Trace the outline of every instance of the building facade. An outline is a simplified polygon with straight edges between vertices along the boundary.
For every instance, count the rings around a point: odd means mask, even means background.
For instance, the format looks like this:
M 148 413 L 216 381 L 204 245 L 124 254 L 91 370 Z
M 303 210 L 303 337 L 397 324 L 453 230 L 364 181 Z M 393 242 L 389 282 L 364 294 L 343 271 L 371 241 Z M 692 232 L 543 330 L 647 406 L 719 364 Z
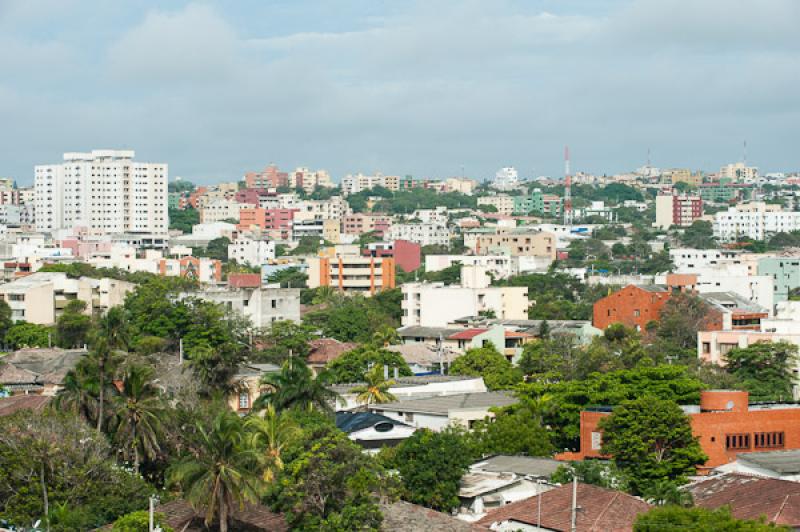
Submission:
M 94 150 L 90 153 L 64 153 L 64 163 L 35 166 L 35 210 L 37 214 L 36 230 L 49 232 L 81 226 L 106 233 L 166 233 L 169 227 L 168 212 L 168 168 L 166 164 L 133 162 L 135 153 L 131 150 Z
M 702 200 L 700 196 L 676 195 L 660 195 L 656 197 L 656 218 L 655 227 L 662 229 L 667 229 L 672 226 L 687 227 L 703 215 Z
M 395 288 L 395 260 L 390 257 L 364 257 L 357 255 L 339 255 L 330 257 L 316 257 L 308 260 L 308 288 L 316 288 L 322 286 L 329 286 L 343 292 L 370 295 L 383 290 Z

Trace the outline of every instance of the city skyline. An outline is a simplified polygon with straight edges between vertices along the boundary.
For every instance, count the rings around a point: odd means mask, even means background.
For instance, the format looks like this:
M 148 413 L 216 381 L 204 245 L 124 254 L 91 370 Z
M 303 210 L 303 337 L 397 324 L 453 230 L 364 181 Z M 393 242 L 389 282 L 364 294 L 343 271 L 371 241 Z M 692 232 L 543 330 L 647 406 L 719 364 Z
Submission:
M 679 1 L 481 2 L 402 3 L 349 1 L 332 6 L 324 2 L 242 2 L 230 7 L 221 2 L 145 2 L 111 6 L 96 2 L 6 1 L 0 6 L 0 116 L 6 126 L 0 130 L 0 174 L 31 185 L 36 164 L 59 164 L 63 152 L 97 149 L 135 149 L 140 160 L 169 163 L 171 174 L 202 184 L 237 179 L 274 161 L 284 170 L 302 166 L 327 169 L 337 183 L 345 174 L 358 172 L 440 177 L 461 175 L 488 180 L 503 166 L 514 165 L 523 177 L 563 175 L 563 145 L 572 147 L 572 170 L 606 174 L 630 171 L 646 162 L 649 148 L 653 166 L 713 170 L 742 158 L 742 141 L 748 140 L 748 162 L 765 172 L 800 169 L 800 160 L 791 143 L 800 105 L 793 92 L 800 78 L 800 61 L 792 34 L 800 5 L 789 0 L 729 2 L 706 0 L 687 5 Z

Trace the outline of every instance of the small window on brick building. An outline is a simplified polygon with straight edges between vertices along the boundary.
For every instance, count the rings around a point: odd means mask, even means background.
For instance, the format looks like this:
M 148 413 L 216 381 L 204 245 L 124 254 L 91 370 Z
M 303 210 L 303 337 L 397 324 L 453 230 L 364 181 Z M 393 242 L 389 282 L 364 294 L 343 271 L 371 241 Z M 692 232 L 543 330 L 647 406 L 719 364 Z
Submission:
M 750 434 L 726 434 L 726 450 L 742 450 L 750 448 Z
M 784 432 L 763 432 L 761 433 L 754 433 L 754 448 L 784 448 Z
M 640 310 L 638 309 L 634 309 L 634 317 L 640 317 Z

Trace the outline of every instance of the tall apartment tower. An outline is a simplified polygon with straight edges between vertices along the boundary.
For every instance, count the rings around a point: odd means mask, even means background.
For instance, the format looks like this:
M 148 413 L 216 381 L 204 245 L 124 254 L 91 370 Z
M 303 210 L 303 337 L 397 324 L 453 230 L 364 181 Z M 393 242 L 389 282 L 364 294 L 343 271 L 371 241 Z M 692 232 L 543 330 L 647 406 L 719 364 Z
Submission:
M 90 153 L 64 153 L 64 163 L 51 165 L 36 165 L 35 170 L 35 193 L 36 227 L 38 231 L 52 231 L 77 227 L 83 227 L 108 233 L 166 233 L 168 229 L 168 164 L 134 162 L 134 150 L 94 150 Z

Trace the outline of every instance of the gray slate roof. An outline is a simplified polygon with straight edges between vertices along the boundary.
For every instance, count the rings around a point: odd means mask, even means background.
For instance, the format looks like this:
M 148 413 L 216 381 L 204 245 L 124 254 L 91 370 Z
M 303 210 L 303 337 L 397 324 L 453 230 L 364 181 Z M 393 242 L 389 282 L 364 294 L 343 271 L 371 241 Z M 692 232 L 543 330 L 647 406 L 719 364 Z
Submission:
M 795 474 L 800 473 L 800 450 L 791 450 L 787 451 L 776 451 L 745 453 L 739 454 L 737 459 L 752 464 L 757 467 L 770 470 L 780 474 Z
M 446 395 L 427 398 L 407 400 L 371 406 L 371 410 L 426 413 L 444 415 L 453 410 L 468 409 L 478 409 L 511 406 L 519 401 L 507 392 L 480 392 L 473 393 Z
M 438 338 L 440 335 L 444 338 L 463 330 L 462 328 L 433 327 L 413 326 L 406 326 L 397 330 L 398 334 L 402 337 Z
M 514 473 L 525 476 L 544 477 L 550 477 L 562 463 L 554 459 L 522 456 L 497 455 L 473 464 L 473 468 L 482 471 L 504 473 Z

